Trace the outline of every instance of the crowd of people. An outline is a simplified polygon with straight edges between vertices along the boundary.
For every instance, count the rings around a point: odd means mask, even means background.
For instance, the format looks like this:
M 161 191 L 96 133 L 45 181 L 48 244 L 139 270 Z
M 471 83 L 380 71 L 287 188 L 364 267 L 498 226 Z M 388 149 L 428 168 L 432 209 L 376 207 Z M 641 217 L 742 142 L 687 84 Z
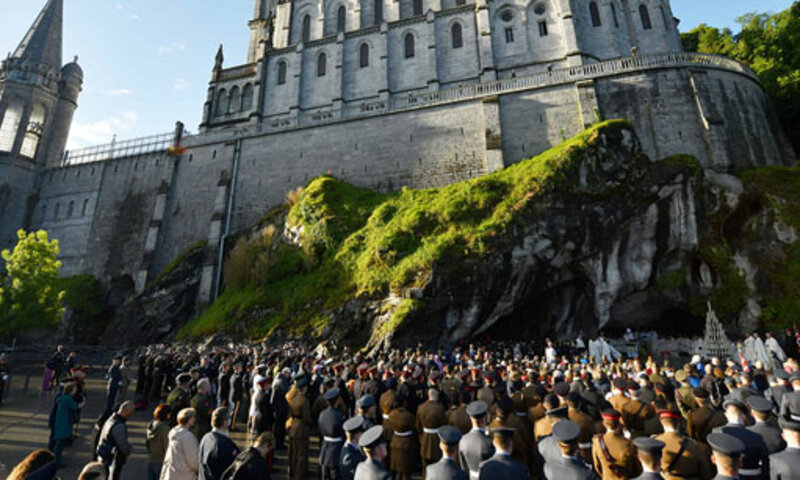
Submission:
M 135 400 L 121 402 L 123 356 L 116 355 L 107 373 L 106 411 L 99 421 L 93 461 L 79 477 L 121 479 L 134 442 L 125 424 L 138 409 L 153 412 L 145 440 L 148 456 L 147 478 L 161 480 L 269 479 L 276 472 L 275 451 L 286 450 L 288 478 L 301 480 L 308 476 L 312 445 L 320 444 L 316 460 L 320 479 L 407 479 L 420 475 L 425 479 L 604 479 L 800 479 L 800 366 L 795 359 L 798 345 L 787 336 L 784 342 L 758 342 L 751 335 L 729 358 L 707 357 L 699 346 L 684 359 L 647 354 L 652 338 L 629 349 L 602 338 L 538 344 L 492 342 L 465 344 L 447 349 L 410 348 L 366 353 L 298 345 L 152 346 L 130 357 L 136 371 Z M 54 473 L 74 431 L 82 401 L 82 369 L 73 366 L 54 403 L 50 449 L 37 452 L 39 460 L 22 462 Z M 233 431 L 246 431 L 247 445 L 239 446 L 230 436 Z M 53 477 L 14 476 L 10 479 Z

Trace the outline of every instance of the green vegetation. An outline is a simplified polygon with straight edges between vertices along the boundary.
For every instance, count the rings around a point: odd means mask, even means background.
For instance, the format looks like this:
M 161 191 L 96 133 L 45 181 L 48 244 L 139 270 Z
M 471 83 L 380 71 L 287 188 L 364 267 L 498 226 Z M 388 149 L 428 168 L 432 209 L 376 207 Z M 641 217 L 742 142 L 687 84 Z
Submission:
M 796 151 L 800 151 L 800 129 L 796 128 L 800 121 L 800 39 L 800 2 L 795 2 L 788 9 L 776 14 L 752 13 L 737 19 L 742 28 L 741 33 L 733 34 L 730 30 L 701 25 L 687 33 L 681 34 L 685 50 L 719 54 L 728 56 L 748 64 L 759 77 L 767 92 L 772 98 L 780 118 L 793 144 Z
M 683 268 L 672 270 L 666 272 L 658 279 L 656 284 L 659 289 L 666 290 L 680 288 L 686 285 L 686 280 L 688 273 L 687 269 Z
M 62 264 L 58 259 L 60 248 L 57 240 L 50 241 L 46 232 L 42 230 L 30 234 L 21 229 L 18 233 L 18 242 L 13 251 L 3 250 L 1 255 L 6 262 L 7 275 L 0 280 L 0 333 L 15 336 L 28 329 L 53 327 L 59 324 L 63 310 L 62 303 L 65 292 L 59 288 L 59 270 Z
M 161 282 L 168 276 L 191 255 L 197 251 L 205 248 L 207 244 L 207 240 L 202 240 L 189 247 L 181 253 L 169 263 L 155 279 L 148 283 L 146 288 L 149 289 Z
M 65 292 L 64 302 L 73 312 L 73 317 L 71 337 L 77 339 L 91 343 L 97 341 L 107 326 L 107 319 L 104 314 L 105 306 L 103 302 L 104 290 L 98 279 L 91 275 L 80 275 L 60 279 L 59 288 Z
M 672 175 L 674 173 L 683 172 L 692 175 L 701 175 L 704 170 L 699 160 L 695 156 L 684 154 L 677 154 L 655 162 L 655 169 Z
M 747 297 L 749 292 L 744 273 L 736 266 L 731 248 L 727 241 L 723 240 L 719 245 L 708 246 L 701 249 L 700 256 L 704 262 L 710 266 L 716 278 L 716 285 L 708 296 L 700 296 L 690 299 L 690 309 L 693 314 L 699 317 L 705 315 L 709 300 L 721 321 L 733 321 L 745 306 Z
M 237 263 L 234 274 L 226 270 L 226 291 L 203 315 L 184 326 L 179 337 L 194 337 L 244 327 L 249 335 L 267 335 L 280 328 L 299 334 L 321 332 L 327 324 L 328 314 L 355 297 L 376 298 L 423 285 L 437 264 L 455 264 L 464 258 L 478 258 L 492 252 L 504 232 L 516 222 L 523 221 L 533 214 L 531 206 L 543 194 L 563 186 L 577 175 L 578 162 L 601 134 L 614 135 L 632 127 L 627 121 L 615 120 L 599 124 L 539 156 L 486 176 L 437 189 L 417 190 L 407 189 L 391 194 L 381 194 L 358 188 L 328 176 L 316 178 L 293 200 L 284 225 L 277 225 L 267 242 L 257 234 L 240 240 L 235 249 L 251 249 L 243 258 L 267 258 L 267 272 L 282 264 L 281 272 L 253 274 L 255 263 L 232 257 Z M 422 306 L 417 301 L 405 300 L 398 305 L 382 331 L 387 334 L 400 326 L 410 313 Z M 285 229 L 290 232 L 289 237 L 299 240 L 300 247 L 274 241 L 276 233 Z M 576 182 L 569 182 L 569 188 L 574 188 Z

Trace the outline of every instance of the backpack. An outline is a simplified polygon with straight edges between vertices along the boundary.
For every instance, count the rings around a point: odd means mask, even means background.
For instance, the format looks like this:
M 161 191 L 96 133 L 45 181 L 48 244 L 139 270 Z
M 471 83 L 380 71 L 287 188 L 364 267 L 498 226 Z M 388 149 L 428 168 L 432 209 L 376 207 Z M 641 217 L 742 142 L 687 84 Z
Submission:
M 248 455 L 249 450 L 238 454 L 234 461 L 223 473 L 220 480 L 243 480 L 246 478 L 244 468 L 250 459 Z

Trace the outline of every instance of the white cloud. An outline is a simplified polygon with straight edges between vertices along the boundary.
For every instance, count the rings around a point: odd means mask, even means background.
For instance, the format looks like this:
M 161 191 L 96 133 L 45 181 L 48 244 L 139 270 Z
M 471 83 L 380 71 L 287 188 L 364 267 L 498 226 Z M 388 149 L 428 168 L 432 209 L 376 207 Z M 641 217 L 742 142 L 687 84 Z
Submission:
M 114 90 L 107 91 L 104 93 L 108 96 L 115 97 L 124 96 L 128 96 L 133 94 L 133 91 L 128 89 L 118 89 Z
M 130 131 L 137 122 L 139 118 L 138 114 L 129 111 L 124 113 L 120 116 L 114 116 L 88 123 L 73 123 L 71 129 L 67 147 L 68 150 L 72 150 L 98 144 L 110 143 L 116 133 L 119 136 L 124 136 L 126 132 Z M 125 138 L 117 138 L 122 141 Z
M 182 40 L 173 42 L 168 45 L 162 45 L 158 47 L 156 53 L 160 56 L 170 55 L 174 53 L 183 52 L 187 50 L 187 44 Z
M 116 9 L 121 12 L 129 19 L 135 22 L 140 20 L 139 14 L 132 12 L 128 12 L 132 7 L 132 3 L 125 3 L 117 2 L 115 5 Z
M 173 90 L 176 91 L 182 91 L 187 87 L 189 86 L 189 81 L 185 78 L 176 78 L 173 82 Z

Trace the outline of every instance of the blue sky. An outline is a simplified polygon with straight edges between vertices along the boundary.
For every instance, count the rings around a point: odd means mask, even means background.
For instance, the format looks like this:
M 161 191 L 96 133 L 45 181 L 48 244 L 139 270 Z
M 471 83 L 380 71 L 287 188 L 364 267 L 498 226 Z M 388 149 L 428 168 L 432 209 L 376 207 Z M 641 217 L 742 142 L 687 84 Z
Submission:
M 190 131 L 196 131 L 201 116 L 214 56 L 220 43 L 225 44 L 225 66 L 240 64 L 245 60 L 248 38 L 247 22 L 252 15 L 253 0 L 65 0 L 64 61 L 78 53 L 85 75 L 85 81 L 69 142 L 69 149 L 108 142 L 115 133 L 120 140 L 171 131 L 176 120 L 182 120 Z M 688 30 L 701 23 L 736 28 L 735 17 L 751 11 L 779 11 L 791 5 L 791 0 L 672 0 L 673 12 L 681 21 L 681 30 Z M 14 50 L 46 0 L 2 0 L 0 7 L 0 53 Z

